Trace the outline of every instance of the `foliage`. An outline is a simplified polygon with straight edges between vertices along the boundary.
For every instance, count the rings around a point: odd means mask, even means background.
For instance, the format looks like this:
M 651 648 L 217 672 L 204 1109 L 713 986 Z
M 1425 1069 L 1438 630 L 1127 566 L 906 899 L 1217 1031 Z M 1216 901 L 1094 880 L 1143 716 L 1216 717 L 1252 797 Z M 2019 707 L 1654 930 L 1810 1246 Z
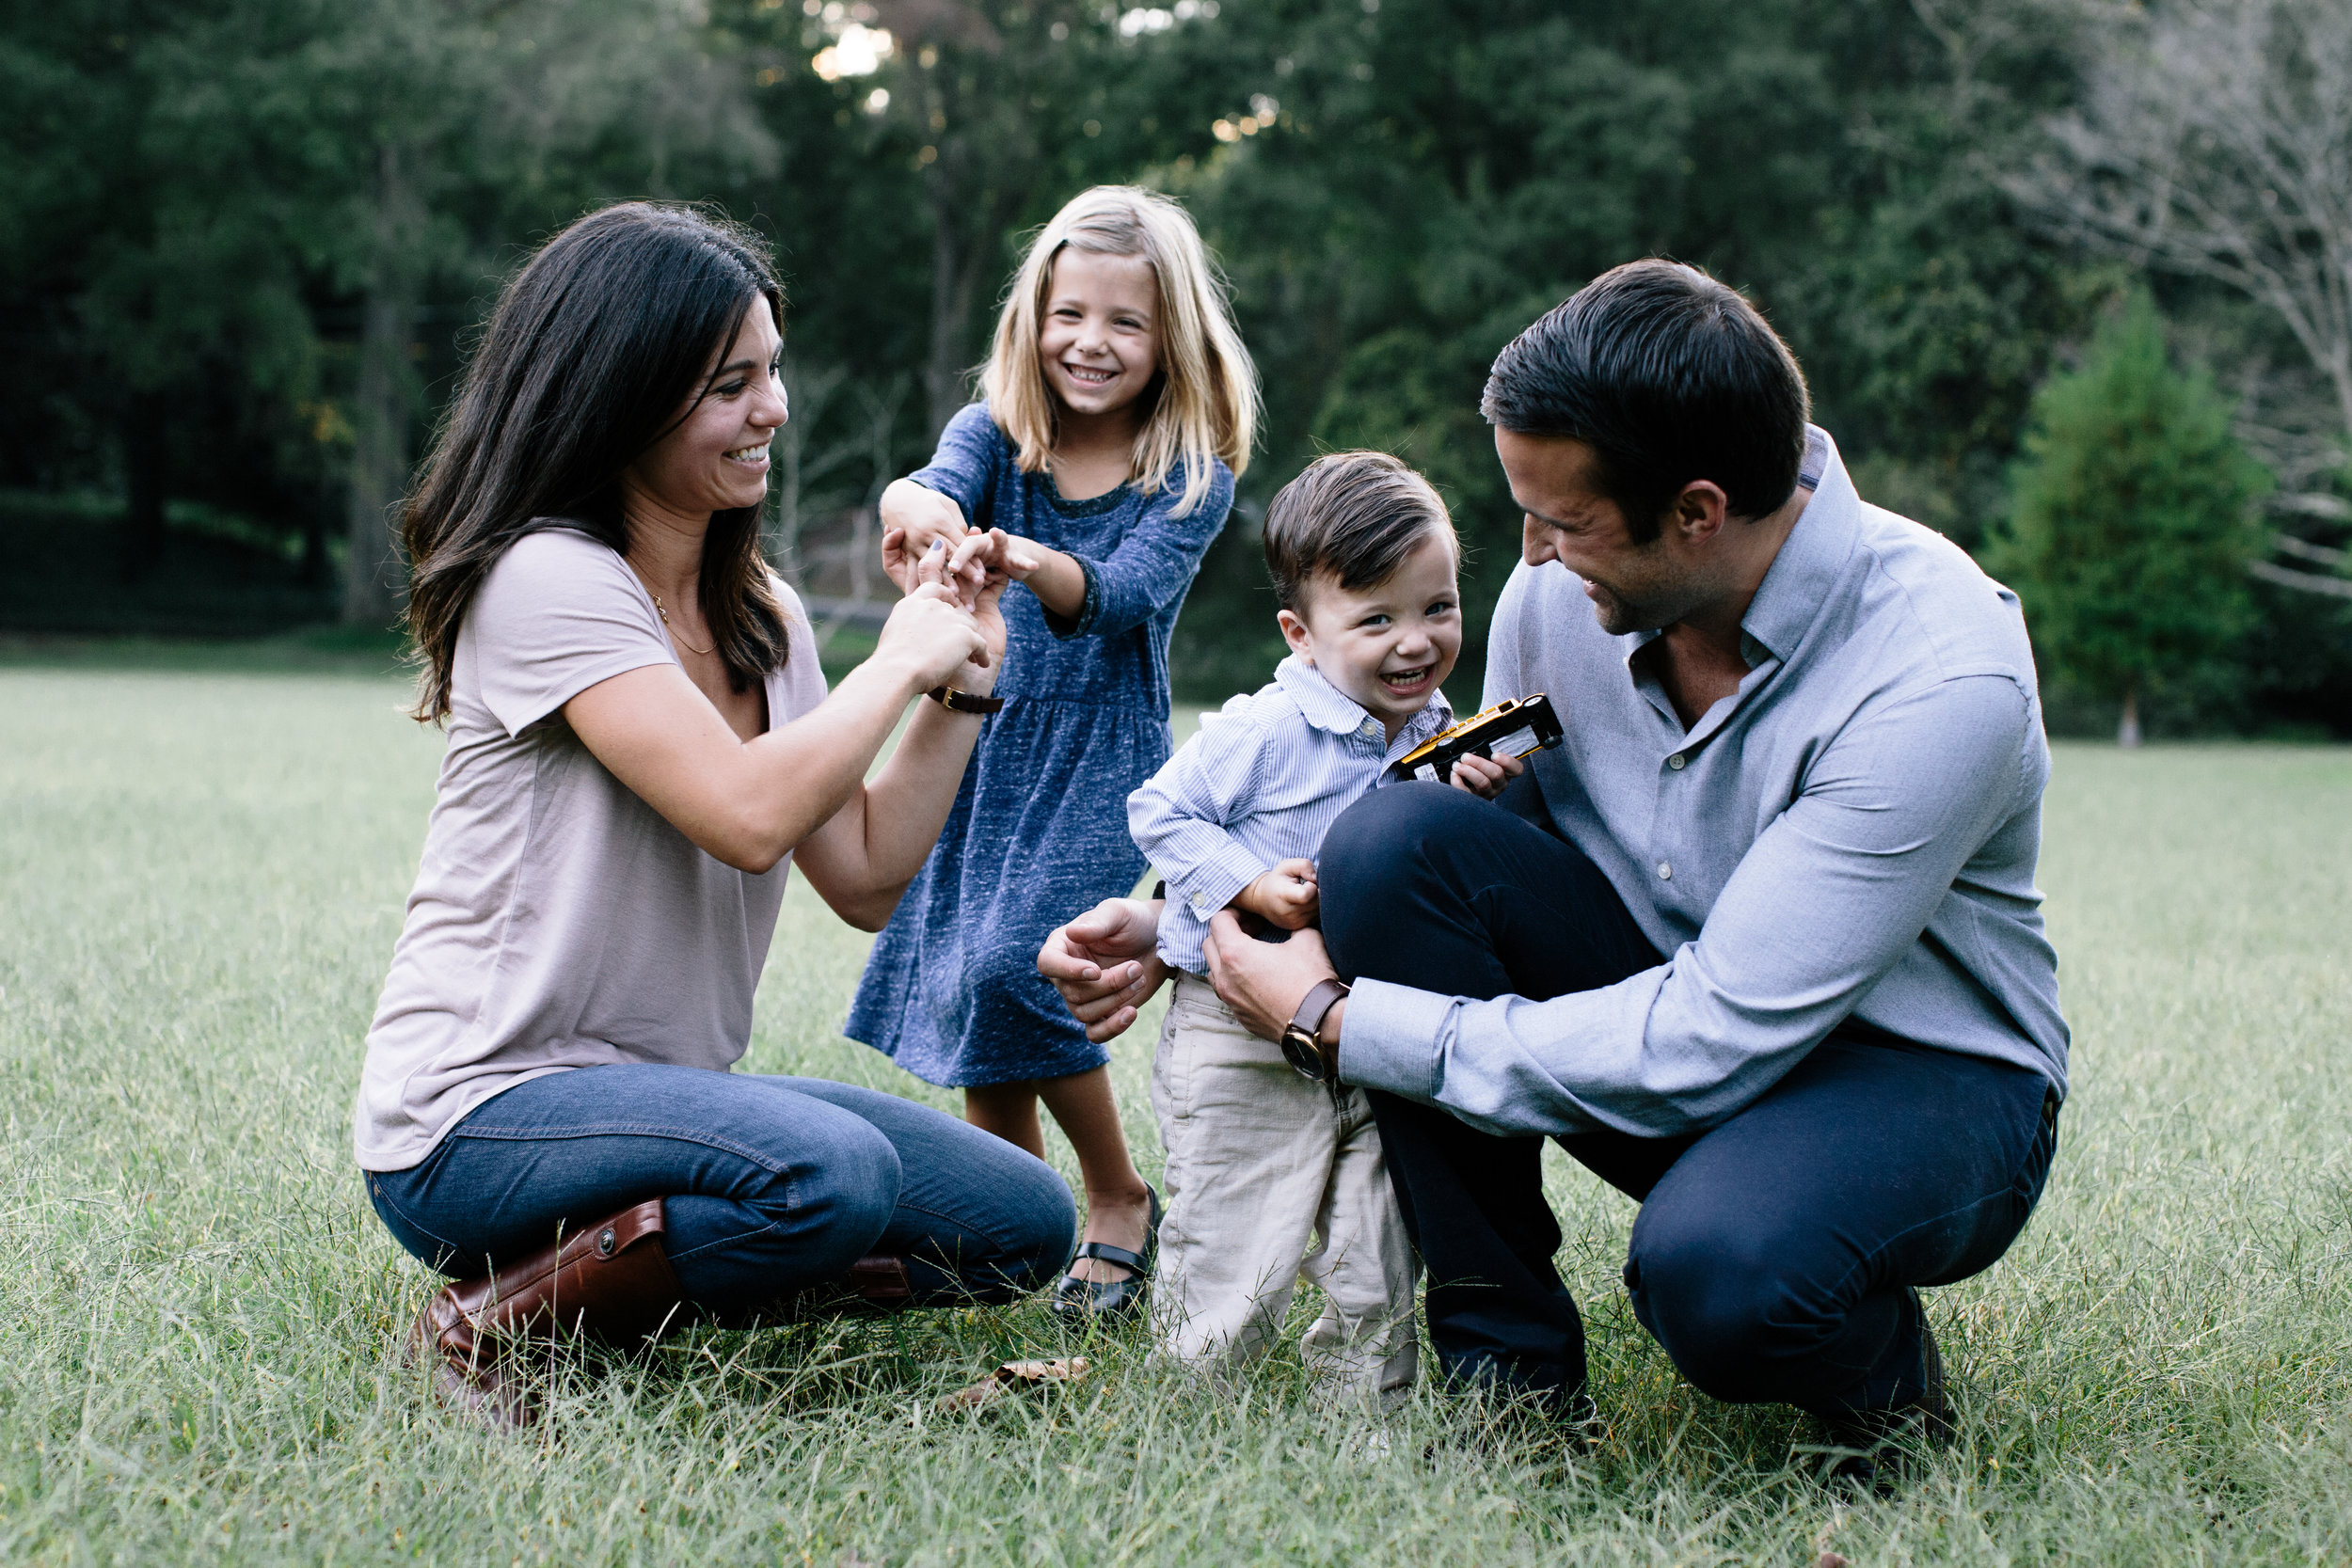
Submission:
M 787 1334 L 690 1334 L 644 1362 L 561 1376 L 553 1423 L 531 1441 L 492 1441 L 435 1412 L 396 1346 L 429 1281 L 383 1234 L 350 1164 L 349 1115 L 358 1048 L 417 859 L 440 745 L 398 714 L 398 687 L 376 676 L 0 669 L 11 742 L 0 751 L 0 1559 L 14 1562 L 1015 1562 L 1810 1563 L 1826 1548 L 1859 1563 L 2340 1562 L 2352 1549 L 2352 1253 L 2342 1131 L 2352 1112 L 2352 971 L 2343 962 L 2352 758 L 2323 749 L 2064 750 L 2048 803 L 2044 879 L 2077 1044 L 2050 1190 L 2016 1250 L 1986 1275 L 1930 1293 L 1963 1408 L 1962 1445 L 1892 1503 L 1845 1507 L 1802 1477 L 1811 1431 L 1788 1411 L 1725 1408 L 1691 1391 L 1634 1322 L 1617 1276 L 1633 1206 L 1553 1152 L 1547 1183 L 1568 1237 L 1558 1264 L 1587 1310 L 1605 1433 L 1593 1452 L 1566 1453 L 1435 1389 L 1382 1427 L 1311 1407 L 1294 1354 L 1224 1390 L 1187 1386 L 1122 1337 L 1088 1344 L 1099 1376 L 1042 1403 L 943 1419 L 929 1405 L 1001 1357 L 1065 1348 L 1038 1305 Z M 835 1031 L 866 944 L 796 884 L 769 959 L 748 1066 L 840 1077 L 943 1101 Z M 1139 1157 L 1152 1160 L 1146 1025 L 1114 1046 L 1113 1079 Z
M 2142 294 L 2101 325 L 2079 370 L 2053 378 L 2033 400 L 2034 425 L 2012 480 L 2012 514 L 1987 563 L 2018 589 L 2045 667 L 2106 698 L 2122 701 L 2135 724 L 2137 696 L 2151 689 L 2207 678 L 2249 629 L 2253 608 L 2246 567 L 2262 546 L 2252 510 L 2270 482 L 2232 436 L 2230 406 L 2204 374 L 2181 374 L 2169 365 L 2164 325 L 2152 300 Z
M 1223 257 L 1268 399 L 1266 440 L 1176 633 L 1179 682 L 1204 698 L 1258 684 L 1279 654 L 1253 526 L 1273 491 L 1321 449 L 1369 443 L 1400 451 L 1438 481 L 1471 545 L 1467 684 L 1519 531 L 1475 403 L 1493 353 L 1532 318 L 1609 264 L 1660 251 L 1705 263 L 1750 293 L 1791 341 L 1863 491 L 1976 547 L 1995 516 L 2033 390 L 2135 273 L 2130 260 L 2080 251 L 2015 182 L 2126 34 L 2086 0 L 1200 0 L 1114 8 L 1073 0 L 63 0 L 11 8 L 0 28 L 0 81 L 17 110 L 0 129 L 0 328 L 18 373 L 0 386 L 0 485 L 110 496 L 135 522 L 118 546 L 129 569 L 164 562 L 187 500 L 239 513 L 290 548 L 255 555 L 256 578 L 346 577 L 345 614 L 376 624 L 393 580 L 373 571 L 383 506 L 418 451 L 498 277 L 532 242 L 594 202 L 638 194 L 713 200 L 774 236 L 793 307 L 787 332 L 802 409 L 772 539 L 780 561 L 823 595 L 854 597 L 853 546 L 879 471 L 911 468 L 967 388 L 1024 232 L 1085 183 L 1136 179 L 1180 194 Z M 2352 728 L 2352 633 L 2324 614 L 2306 658 L 2245 670 L 2246 701 Z M 2285 426 L 2253 442 L 2302 504 L 2339 504 Z M 2167 307 L 2194 315 L 2228 290 L 2198 278 L 2167 284 Z M 56 595 L 104 622 L 103 594 L 60 583 Z M 2229 358 L 2235 389 L 2274 344 Z M 2303 548 L 2336 549 L 2317 522 Z

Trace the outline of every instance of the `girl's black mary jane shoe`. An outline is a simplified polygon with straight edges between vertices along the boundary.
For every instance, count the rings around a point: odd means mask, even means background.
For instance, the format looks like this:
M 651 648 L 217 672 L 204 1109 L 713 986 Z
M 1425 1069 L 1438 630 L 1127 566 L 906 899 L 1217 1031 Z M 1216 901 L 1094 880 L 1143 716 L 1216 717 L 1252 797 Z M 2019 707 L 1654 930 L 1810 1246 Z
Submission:
M 1158 1193 L 1147 1183 L 1150 1204 L 1147 1235 L 1140 1253 L 1105 1243 L 1085 1243 L 1076 1249 L 1075 1259 L 1097 1259 L 1130 1271 L 1127 1277 L 1110 1281 L 1090 1281 L 1068 1274 L 1057 1286 L 1049 1306 L 1057 1316 L 1073 1321 L 1126 1320 L 1138 1313 L 1149 1296 L 1149 1283 L 1156 1259 L 1157 1232 L 1164 1213 Z

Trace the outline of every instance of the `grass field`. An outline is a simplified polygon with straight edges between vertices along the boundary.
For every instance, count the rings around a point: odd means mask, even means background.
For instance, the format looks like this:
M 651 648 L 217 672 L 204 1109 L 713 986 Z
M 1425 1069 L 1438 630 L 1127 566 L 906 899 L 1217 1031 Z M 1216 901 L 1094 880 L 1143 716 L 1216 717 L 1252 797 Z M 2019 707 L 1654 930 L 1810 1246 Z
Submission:
M 1691 1391 L 1633 1323 L 1615 1276 L 1632 1208 L 1555 1160 L 1566 1269 L 1590 1316 L 1606 1437 L 1589 1456 L 1529 1446 L 1468 1403 L 1428 1391 L 1381 1432 L 1311 1408 L 1292 1362 L 1222 1395 L 1163 1375 L 1127 1340 L 1095 1343 L 1097 1375 L 1046 1401 L 943 1418 L 930 1404 L 1007 1354 L 1063 1344 L 1037 1306 L 759 1336 L 696 1333 L 608 1376 L 563 1379 L 550 1421 L 525 1441 L 491 1440 L 431 1408 L 394 1347 L 428 1286 L 365 1210 L 350 1161 L 347 1113 L 369 1017 L 420 846 L 438 748 L 395 712 L 402 689 L 377 675 L 0 668 L 0 1562 L 1039 1562 L 1810 1563 L 1826 1548 L 1856 1562 L 2352 1562 L 2352 752 L 2310 748 L 2064 749 L 2051 798 L 2044 878 L 2075 1041 L 2075 1089 L 2047 1198 L 2006 1263 L 1931 1302 L 1961 1386 L 1963 1441 L 1899 1499 L 1848 1508 L 1802 1478 L 1808 1432 L 1788 1412 L 1724 1408 Z M 946 1101 L 834 1034 L 864 945 L 796 887 L 769 964 L 749 1066 L 831 1075 Z M 1116 1069 L 1138 1149 L 1156 1148 L 1142 1089 L 1150 1032 L 1121 1041 Z

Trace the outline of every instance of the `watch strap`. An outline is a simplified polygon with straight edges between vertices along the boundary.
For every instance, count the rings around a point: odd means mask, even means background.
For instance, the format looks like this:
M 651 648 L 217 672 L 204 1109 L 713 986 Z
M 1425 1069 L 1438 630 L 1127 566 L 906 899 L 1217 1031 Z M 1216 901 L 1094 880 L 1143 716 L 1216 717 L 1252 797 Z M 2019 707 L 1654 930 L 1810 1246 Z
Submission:
M 930 689 L 926 694 L 952 712 L 977 714 L 992 714 L 1002 710 L 1006 705 L 1004 699 L 967 692 L 949 686 L 943 685 Z
M 1332 1066 L 1334 1053 L 1327 1049 L 1321 1036 L 1322 1025 L 1333 1006 L 1350 993 L 1350 988 L 1336 977 L 1318 982 L 1303 998 L 1289 1026 L 1291 1030 L 1312 1040 L 1327 1069 Z

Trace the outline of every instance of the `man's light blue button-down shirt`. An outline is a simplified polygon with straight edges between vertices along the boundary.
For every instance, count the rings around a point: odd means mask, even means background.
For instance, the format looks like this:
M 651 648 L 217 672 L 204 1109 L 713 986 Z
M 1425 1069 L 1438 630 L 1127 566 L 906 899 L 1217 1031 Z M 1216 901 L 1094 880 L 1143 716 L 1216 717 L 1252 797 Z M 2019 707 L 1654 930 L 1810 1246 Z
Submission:
M 1377 784 L 1386 768 L 1451 722 L 1451 709 L 1439 692 L 1390 741 L 1383 722 L 1330 684 L 1317 670 L 1293 655 L 1278 665 L 1275 680 L 1255 693 L 1232 698 L 1154 777 L 1128 798 L 1129 825 L 1136 844 L 1168 884 L 1169 895 L 1158 930 L 1158 953 L 1171 968 L 1203 974 L 1202 943 L 1210 918 L 1259 877 L 1285 859 L 1316 859 L 1328 827 L 1347 806 Z
M 1741 621 L 1749 674 L 1686 731 L 1643 651 L 1657 633 L 1613 636 L 1600 629 L 1580 580 L 1556 562 L 1515 570 L 1493 617 L 1486 701 L 1547 691 L 1565 724 L 1565 745 L 1538 754 L 1503 803 L 1551 824 L 1597 863 L 1666 962 L 1611 987 L 1545 1000 L 1456 998 L 1370 980 L 1358 984 L 1343 1013 L 1341 1065 L 1347 1081 L 1443 1106 L 1476 1127 L 1502 1134 L 1619 1131 L 1667 1136 L 1710 1126 L 1746 1105 L 1848 1017 L 1919 1044 L 2041 1070 L 2063 1092 L 2068 1039 L 2034 878 L 2048 759 L 2030 652 L 2017 599 L 1936 532 L 1861 501 L 1831 441 L 1816 430 L 1806 467 L 1815 490 Z

